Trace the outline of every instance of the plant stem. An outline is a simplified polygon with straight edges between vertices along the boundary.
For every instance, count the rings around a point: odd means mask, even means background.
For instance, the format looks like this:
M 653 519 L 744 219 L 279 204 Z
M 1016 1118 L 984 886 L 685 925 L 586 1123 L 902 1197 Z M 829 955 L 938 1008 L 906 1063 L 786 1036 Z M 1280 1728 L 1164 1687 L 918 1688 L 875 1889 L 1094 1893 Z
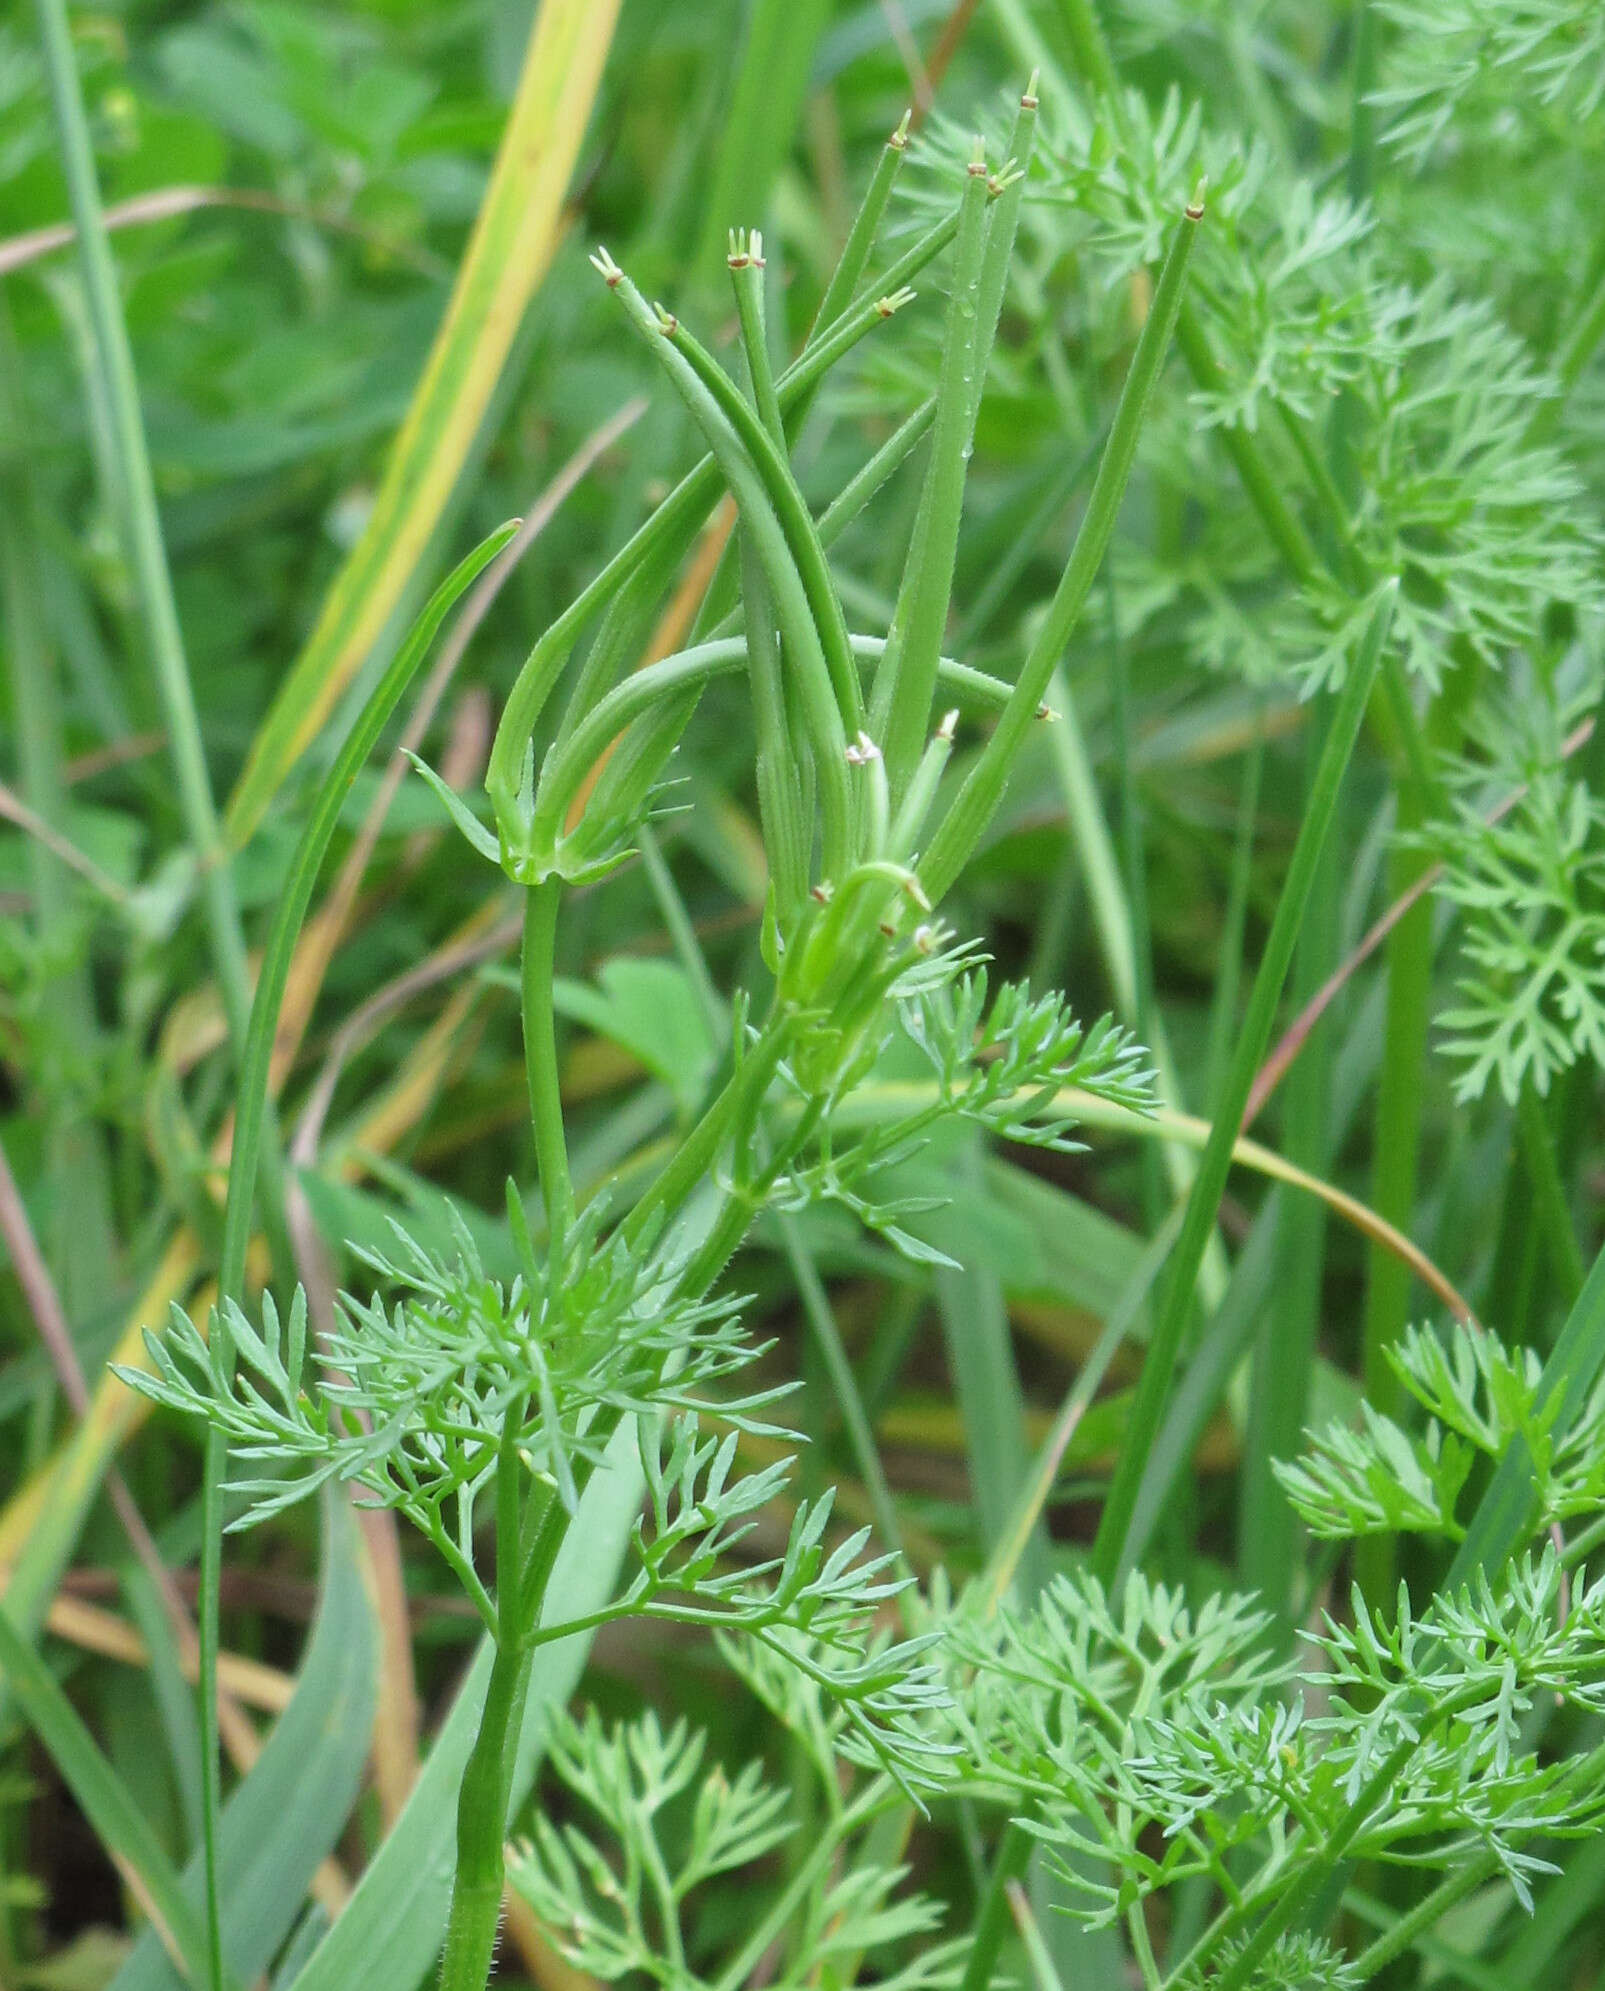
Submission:
M 1578 1244 L 1544 1104 L 1530 1082 L 1524 1083 L 1517 1107 L 1517 1124 L 1523 1164 L 1534 1196 L 1536 1217 L 1550 1256 L 1552 1272 L 1564 1306 L 1571 1308 L 1585 1280 L 1586 1267 Z
M 521 990 L 525 1063 L 540 1184 L 548 1222 L 550 1255 L 559 1256 L 574 1214 L 556 1052 L 553 992 L 556 922 L 563 889 L 561 878 L 553 877 L 527 891 L 521 977 Z
M 946 895 L 990 821 L 1096 578 L 1113 531 L 1132 465 L 1149 397 L 1160 371 L 1183 297 L 1189 263 L 1203 209 L 1197 199 L 1185 211 L 1172 234 L 1152 304 L 1127 375 L 1085 513 L 1064 572 L 999 721 L 919 866 L 921 881 L 934 904 Z
M 1433 907 L 1425 894 L 1391 932 L 1386 945 L 1386 1017 L 1376 1102 L 1371 1203 L 1391 1224 L 1408 1223 L 1415 1202 L 1422 1117 L 1422 1073 L 1430 1030 Z M 1409 1270 L 1373 1246 L 1368 1256 L 1361 1381 L 1367 1402 L 1382 1416 L 1395 1415 L 1403 1390 L 1387 1360 L 1387 1351 L 1405 1330 L 1412 1284 Z M 1395 1542 L 1386 1535 L 1364 1539 L 1355 1549 L 1354 1573 L 1368 1602 L 1375 1606 L 1387 1601 L 1394 1582 Z M 1389 867 L 1389 898 L 1394 901 L 1417 880 L 1429 860 L 1418 848 L 1400 846 Z M 1398 788 L 1400 829 L 1419 826 L 1424 817 L 1425 801 L 1415 782 L 1405 779 Z
M 824 1362 L 853 1455 L 871 1501 L 878 1529 L 886 1548 L 901 1552 L 901 1535 L 892 1493 L 888 1484 L 873 1431 L 827 1293 L 795 1219 L 784 1212 L 778 1216 L 779 1231 L 810 1329 Z
M 517 1742 L 528 1676 L 525 1641 L 499 1642 L 476 1738 L 464 1772 L 457 1810 L 457 1860 L 450 1915 L 439 1979 L 439 1991 L 483 1991 L 488 1981 L 496 1943 L 504 1879 L 504 1842 L 509 1784 L 508 1766 Z
M 1375 154 L 1376 115 L 1369 97 L 1375 83 L 1377 44 L 1375 9 L 1370 0 L 1353 0 L 1353 45 L 1351 75 L 1351 113 L 1350 148 L 1346 175 L 1348 195 L 1356 202 L 1369 200 L 1373 189 Z
M 200 875 L 212 957 L 231 1037 L 237 1050 L 244 1040 L 250 997 L 246 950 L 226 852 L 221 836 L 167 562 L 132 357 L 107 235 L 65 0 L 36 0 L 49 86 L 72 209 L 98 367 L 112 424 L 120 489 L 117 496 L 171 752 L 179 803 Z
M 1366 1984 L 1423 1935 L 1430 1931 L 1449 1909 L 1498 1871 L 1498 1860 L 1489 1853 L 1464 1858 L 1461 1864 L 1362 1952 L 1352 1965 L 1356 1984 Z M 1510 1982 L 1527 1981 L 1514 1978 Z
M 1239 1569 L 1247 1588 L 1260 1592 L 1282 1622 L 1283 1635 L 1292 1634 L 1300 1556 L 1298 1524 L 1272 1471 L 1272 1461 L 1295 1454 L 1305 1425 L 1318 1336 L 1327 1224 L 1325 1205 L 1283 1193 L 1277 1198 L 1277 1263 L 1272 1304 L 1261 1310 L 1255 1346 L 1239 1499 Z M 1315 1174 L 1325 1174 L 1330 1143 L 1332 1046 L 1330 1026 L 1307 1045 L 1290 1079 L 1284 1103 L 1284 1150 L 1288 1159 Z M 1294 962 L 1294 999 L 1301 1007 L 1329 975 L 1339 953 L 1340 836 L 1333 834 L 1318 866 Z M 1324 733 L 1314 722 L 1308 727 L 1307 785 L 1313 785 Z
M 1050 681 L 1049 702 L 1059 715 L 1050 728 L 1050 749 L 1064 798 L 1072 850 L 1087 892 L 1117 1015 L 1135 1029 L 1139 1003 L 1136 941 L 1128 901 L 1122 888 L 1119 863 L 1102 805 L 1076 702 L 1067 675 L 1061 667 Z M 1150 1017 L 1151 1033 L 1143 1038 L 1154 1064 L 1157 1092 L 1163 1102 L 1181 1111 L 1186 1105 L 1162 1016 L 1156 1010 Z M 1174 1198 L 1186 1199 L 1197 1170 L 1191 1151 L 1176 1142 L 1162 1145 L 1163 1164 Z M 1219 1239 L 1212 1239 L 1202 1269 L 1199 1288 L 1206 1305 L 1215 1306 L 1225 1291 L 1228 1272 Z
M 1033 1839 L 1018 1823 L 1011 1821 L 1006 1830 L 974 1929 L 970 1950 L 958 1991 L 987 1991 L 996 1965 L 998 1952 L 1012 1919 L 1008 1891 L 1011 1883 L 1018 1882 L 1028 1866 Z

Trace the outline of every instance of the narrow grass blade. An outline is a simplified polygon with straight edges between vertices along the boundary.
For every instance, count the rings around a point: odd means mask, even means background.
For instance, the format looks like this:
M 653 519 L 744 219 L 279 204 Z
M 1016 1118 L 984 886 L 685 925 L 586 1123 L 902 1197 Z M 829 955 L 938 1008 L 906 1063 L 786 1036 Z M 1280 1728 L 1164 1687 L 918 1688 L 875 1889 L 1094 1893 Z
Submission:
M 233 1148 L 218 1275 L 220 1295 L 242 1299 L 257 1166 L 269 1109 L 272 1057 L 279 1015 L 297 941 L 325 855 L 355 775 L 365 763 L 451 606 L 515 534 L 516 524 L 508 524 L 486 539 L 441 583 L 346 736 L 319 791 L 292 864 L 264 951 L 239 1070 Z M 218 1822 L 220 1803 L 216 1702 L 223 1479 L 227 1452 L 221 1437 L 212 1432 L 206 1442 L 202 1500 L 203 1525 L 198 1626 L 201 1656 L 200 1697 L 206 1760 L 203 1813 L 207 1911 L 214 1987 L 221 1977 L 221 1853 Z
M 63 1777 L 101 1844 L 115 1858 L 148 1912 L 181 1957 L 192 1985 L 206 1981 L 207 1933 L 139 1805 L 110 1766 L 51 1673 L 18 1630 L 7 1611 L 0 1606 L 0 1663 L 29 1725 Z
M 1132 1407 L 1128 1432 L 1100 1521 L 1092 1562 L 1100 1579 L 1112 1587 L 1128 1566 L 1127 1536 L 1144 1462 L 1163 1417 L 1192 1308 L 1198 1271 L 1216 1219 L 1249 1090 L 1266 1048 L 1322 849 L 1381 660 L 1397 589 L 1391 583 L 1380 598 L 1339 696 L 1261 964 L 1254 982 L 1237 1050 L 1191 1195 L 1166 1293 Z
M 126 1387 L 105 1374 L 94 1391 L 87 1416 L 79 1422 L 59 1454 L 25 1481 L 0 1512 L 0 1568 L 6 1569 L 5 1606 L 13 1626 L 30 1637 L 36 1633 L 70 1559 L 107 1467 L 132 1424 L 145 1414 Z M 144 1360 L 143 1327 L 165 1322 L 170 1304 L 186 1297 L 201 1262 L 198 1242 L 186 1231 L 174 1240 L 129 1316 L 112 1359 L 141 1365 Z
M 1148 400 L 1161 368 L 1184 293 L 1187 271 L 1203 207 L 1197 199 L 1186 210 L 1173 233 L 1151 307 L 1125 381 L 1082 524 L 1061 580 L 1024 664 L 1008 706 L 923 858 L 919 877 L 934 905 L 951 887 L 999 803 L 1008 778 L 1083 609 L 1111 538 L 1134 458 Z
M 65 0 L 36 0 L 50 89 L 77 232 L 101 400 L 111 425 L 113 446 L 109 465 L 163 714 L 186 831 L 200 869 L 211 951 L 236 1050 L 242 1041 L 249 1000 L 248 960 L 230 871 L 225 855 L 169 572 L 131 351 L 104 219 L 90 135 L 73 50 Z
M 355 775 L 366 762 L 450 608 L 514 536 L 517 522 L 499 527 L 458 564 L 435 591 L 346 736 L 318 792 L 279 901 L 262 959 L 239 1081 L 234 1146 L 218 1279 L 223 1295 L 237 1298 L 242 1290 L 253 1190 L 252 1179 L 269 1092 L 269 1070 L 277 1022 L 297 937 L 305 919 L 316 880 Z
M 1001 1283 L 990 1270 L 972 1267 L 936 1273 L 936 1290 L 946 1343 L 949 1371 L 962 1415 L 979 1544 L 986 1557 L 994 1555 L 1020 1502 L 1027 1469 L 1024 1404 Z M 1047 1543 L 1039 1527 L 1030 1532 L 1017 1577 L 1023 1596 L 1036 1596 L 1047 1579 Z M 953 1169 L 962 1193 L 967 1182 L 973 1191 L 979 1179 L 979 1155 L 972 1142 Z
M 1273 1283 L 1275 1303 L 1261 1312 L 1252 1366 L 1239 1493 L 1238 1569 L 1245 1586 L 1263 1597 L 1290 1631 L 1299 1573 L 1299 1531 L 1295 1516 L 1273 1474 L 1271 1462 L 1295 1455 L 1308 1418 L 1309 1386 L 1317 1352 L 1328 1213 L 1317 1199 L 1277 1198 L 1277 1268 Z M 1330 1025 L 1307 1045 L 1284 1096 L 1283 1148 L 1289 1160 L 1315 1174 L 1326 1175 L 1330 1141 L 1333 1030 Z M 1339 953 L 1341 828 L 1331 833 L 1316 870 L 1295 953 L 1293 1000 L 1302 1004 L 1330 973 Z M 1318 774 L 1322 732 L 1314 723 L 1308 731 L 1306 788 Z
M 1189 1467 L 1211 1418 L 1252 1339 L 1256 1324 L 1270 1303 L 1281 1197 L 1273 1197 L 1264 1205 L 1234 1265 L 1226 1291 L 1210 1315 L 1197 1346 L 1171 1397 L 1143 1470 L 1128 1530 L 1128 1555 L 1133 1564 L 1139 1563 L 1162 1519 L 1179 1476 Z
M 1433 959 L 1432 899 L 1422 895 L 1389 934 L 1385 949 L 1386 1015 L 1376 1097 L 1370 1202 L 1391 1223 L 1407 1223 L 1416 1201 L 1423 1100 L 1420 1073 L 1428 1053 Z M 1396 1415 L 1404 1392 L 1386 1357 L 1407 1326 L 1411 1289 L 1410 1274 L 1388 1255 L 1373 1250 L 1368 1259 L 1361 1370 L 1366 1399 L 1383 1416 Z M 1357 1544 L 1354 1569 L 1363 1593 L 1374 1607 L 1387 1601 L 1395 1584 L 1395 1543 L 1385 1534 Z M 1395 852 L 1389 868 L 1389 901 L 1405 896 L 1429 866 L 1426 855 L 1407 845 Z M 1399 828 L 1420 829 L 1426 804 L 1419 784 L 1405 776 L 1399 788 Z
M 791 145 L 805 101 L 816 45 L 831 15 L 830 0 L 757 0 L 747 11 L 746 31 L 730 91 L 720 147 L 703 207 L 703 232 L 695 266 L 710 277 L 722 259 L 728 229 L 743 224 L 764 224 L 771 190 Z
M 1133 1328 L 1174 1245 L 1184 1206 L 1178 1204 L 1148 1245 L 1067 1394 L 1007 1526 L 996 1543 L 983 1579 L 982 1606 L 990 1613 L 1002 1604 L 1049 1500 L 1066 1448 L 1098 1391 L 1116 1354 Z
M 1139 982 L 1131 909 L 1121 881 L 1119 861 L 1105 815 L 1072 688 L 1062 668 L 1050 680 L 1049 701 L 1058 714 L 1050 729 L 1050 749 L 1069 824 L 1071 846 L 1086 889 L 1116 1012 L 1130 1026 L 1135 1027 L 1138 1012 Z M 1185 1107 L 1180 1078 L 1161 1015 L 1153 1013 L 1147 1047 L 1154 1063 L 1159 1098 L 1178 1111 Z M 1182 1198 L 1191 1190 L 1197 1166 L 1188 1148 L 1173 1141 L 1162 1148 L 1165 1171 L 1173 1193 Z M 1228 1281 L 1224 1253 L 1217 1239 L 1211 1239 L 1201 1272 L 1200 1293 L 1207 1306 L 1217 1303 Z
M 379 639 L 427 555 L 492 398 L 530 300 L 544 278 L 562 229 L 562 205 L 614 33 L 620 0 L 542 0 L 491 179 L 438 335 L 391 454 L 371 518 L 338 575 L 306 646 L 289 673 L 256 739 L 227 811 L 226 833 L 235 849 L 247 842 L 295 762 L 307 750 Z

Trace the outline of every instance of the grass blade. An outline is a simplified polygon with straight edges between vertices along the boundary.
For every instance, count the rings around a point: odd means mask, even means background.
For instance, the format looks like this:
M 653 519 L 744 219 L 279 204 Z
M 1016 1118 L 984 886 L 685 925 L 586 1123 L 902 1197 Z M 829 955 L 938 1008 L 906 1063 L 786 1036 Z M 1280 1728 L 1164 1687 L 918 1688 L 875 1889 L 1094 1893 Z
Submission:
M 509 523 L 487 538 L 442 581 L 346 736 L 318 793 L 283 891 L 264 953 L 248 1024 L 238 1080 L 234 1139 L 218 1277 L 221 1297 L 242 1299 L 257 1166 L 269 1109 L 272 1058 L 278 1020 L 296 944 L 321 867 L 355 774 L 365 763 L 451 606 L 513 537 L 517 526 Z M 203 1528 L 198 1626 L 201 1652 L 200 1691 L 206 1771 L 203 1812 L 207 1910 L 213 1986 L 221 1982 L 222 1960 L 219 1823 L 220 1802 L 216 1704 L 224 1442 L 215 1432 L 207 1438 L 203 1488 Z
M 93 153 L 64 0 L 36 0 L 49 84 L 75 223 L 101 397 L 113 429 L 111 470 L 118 483 L 116 496 L 172 756 L 179 803 L 201 878 L 211 951 L 235 1047 L 242 1043 L 250 997 L 244 938 L 217 815 L 167 561 L 133 362 L 105 225 Z
M 374 1600 L 356 1522 L 348 1501 L 339 1493 L 324 1498 L 323 1571 L 319 1609 L 293 1696 L 252 1769 L 229 1799 L 219 1827 L 227 1970 L 245 1984 L 257 1982 L 300 1915 L 313 1873 L 337 1841 L 365 1776 L 377 1687 L 378 1635 Z M 114 1980 L 110 1991 L 181 1991 L 182 1981 L 153 1933 L 147 1930 Z M 197 1897 L 203 1880 L 198 1858 L 184 1874 L 185 1890 Z
M 106 1760 L 47 1667 L 19 1632 L 8 1611 L 0 1606 L 0 1662 L 27 1721 L 60 1772 L 102 1844 L 113 1855 L 165 1938 L 179 1953 L 192 1984 L 206 1981 L 207 1934 L 141 1809 Z
M 1191 1310 L 1198 1271 L 1216 1219 L 1248 1093 L 1265 1051 L 1340 787 L 1381 661 L 1397 588 L 1390 584 L 1379 601 L 1339 697 L 1260 967 L 1254 983 L 1237 1049 L 1191 1194 L 1166 1293 L 1135 1396 L 1127 1436 L 1102 1514 L 1092 1562 L 1099 1579 L 1112 1586 L 1128 1567 L 1127 1537 L 1143 1466 L 1161 1423 Z

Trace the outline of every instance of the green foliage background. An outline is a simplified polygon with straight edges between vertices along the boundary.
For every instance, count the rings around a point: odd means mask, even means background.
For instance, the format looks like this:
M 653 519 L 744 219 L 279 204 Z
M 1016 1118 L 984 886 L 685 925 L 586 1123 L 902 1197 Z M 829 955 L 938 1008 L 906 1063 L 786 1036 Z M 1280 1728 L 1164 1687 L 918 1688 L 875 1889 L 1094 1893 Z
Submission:
M 503 581 L 419 750 L 476 802 L 493 721 L 534 641 L 695 460 L 692 430 L 586 258 L 603 241 L 649 297 L 733 361 L 726 230 L 761 227 L 771 348 L 801 347 L 865 182 L 911 101 L 918 118 L 882 262 L 948 206 L 974 130 L 1001 165 L 1006 114 L 1040 72 L 1041 132 L 981 407 L 945 647 L 1013 682 L 1069 552 L 1180 207 L 1207 175 L 1209 212 L 1108 560 L 1002 806 L 943 910 L 1033 994 L 1108 1013 L 1151 1051 L 1161 1110 L 1137 1126 L 1116 1099 L 1085 1111 L 1083 1149 L 1036 1147 L 1005 1112 L 900 1157 L 877 1224 L 848 1201 L 768 1212 L 726 1282 L 771 1348 L 762 1386 L 801 1379 L 777 1415 L 810 1442 L 727 1560 L 794 1552 L 798 1528 L 875 1526 L 879 1547 L 941 1587 L 1012 1590 L 1103 1624 L 1084 1586 L 1139 1562 L 1172 1613 L 1252 1591 L 1279 1654 L 1324 1608 L 1361 1656 L 1352 1741 L 1396 1684 L 1372 1631 L 1399 1583 L 1422 1639 L 1411 1691 L 1444 1687 L 1431 1641 L 1483 1636 L 1442 1588 L 1484 1566 L 1514 1444 L 1532 1461 L 1555 1564 L 1528 1565 L 1516 1631 L 1567 1712 L 1509 1714 L 1489 1747 L 1592 1762 L 1605 809 L 1597 711 L 1605 607 L 1605 21 L 1586 0 L 629 0 L 589 26 L 601 75 L 547 268 L 531 274 L 504 368 L 449 354 L 483 419 L 414 558 L 391 560 L 384 635 L 332 686 L 332 716 L 225 813 L 300 704 L 293 668 L 374 508 L 472 231 L 529 46 L 532 9 L 511 0 L 132 4 L 69 11 L 200 737 L 247 947 L 259 948 L 343 731 L 440 574 L 583 455 L 583 472 Z M 203 1321 L 216 1268 L 234 1065 L 210 851 L 169 751 L 113 394 L 99 368 L 40 32 L 26 9 L 0 19 L 0 1284 L 8 1778 L 0 1787 L 0 1982 L 65 1987 L 170 1983 L 206 1770 L 186 1671 L 201 1450 L 178 1391 L 149 1422 L 108 1374 L 176 1302 Z M 778 1982 L 952 1982 L 967 1956 L 1007 1793 L 1027 1793 L 1045 1849 L 1027 1869 L 1003 1968 L 1048 1990 L 1165 1978 L 1201 1932 L 1197 1893 L 1087 1930 L 1054 1912 L 1200 1799 L 1197 1763 L 1131 1728 L 1113 1794 L 1068 1743 L 1045 1763 L 1003 1728 L 981 1750 L 987 1776 L 964 1798 L 879 1831 L 860 1894 L 817 1874 L 812 1923 L 768 1959 L 743 1959 L 745 1881 L 733 1848 L 787 1878 L 841 1804 L 815 1705 L 670 1615 L 553 1649 L 540 1705 L 584 1710 L 558 1722 L 501 1975 L 583 1991 L 582 1973 L 658 1972 L 635 1932 L 592 1931 L 565 1963 L 532 1921 L 555 1927 L 594 1875 L 569 1829 L 586 1807 L 629 1849 L 707 1764 L 733 1781 L 687 1828 L 687 1958 L 663 1981 L 733 1990 L 731 1957 Z M 377 755 L 354 781 L 293 972 L 293 1041 L 275 1078 L 290 1190 L 271 1282 L 314 1305 L 395 1249 L 391 1220 L 448 1257 L 468 1233 L 480 1276 L 509 1283 L 523 1247 L 503 1183 L 533 1181 L 518 1017 L 517 894 Z M 478 1628 L 427 1546 L 332 1500 L 229 1540 L 222 1631 L 255 1796 L 225 1824 L 231 1967 L 242 1983 L 419 1982 L 442 1914 L 447 1820 Z M 760 976 L 764 851 L 740 684 L 703 694 L 644 860 L 564 906 L 554 1000 L 574 1183 L 629 1185 L 684 1126 L 724 1046 L 717 993 Z M 1491 1862 L 1431 1921 L 1380 1826 L 1333 1880 L 1332 1945 L 1314 1923 L 1210 1982 L 1348 1983 L 1377 1930 L 1403 1929 L 1375 1980 L 1586 1987 L 1605 1978 L 1605 1862 L 1584 1791 L 1530 1828 L 1542 1856 Z M 1179 1223 L 1209 1125 L 1230 1097 L 1334 703 L 1368 654 L 1379 671 L 1313 876 L 1271 1042 L 1317 1001 L 1248 1127 L 1271 1155 L 1240 1155 L 1193 1264 L 1173 1280 Z M 817 513 L 939 383 L 948 263 L 833 375 L 793 453 Z M 918 463 L 901 467 L 832 548 L 854 630 L 885 631 L 919 497 Z M 1230 1676 L 1240 1755 L 1210 1773 L 1255 1831 L 1278 1671 Z M 1153 1827 L 1094 1844 L 1066 1793 L 1098 1793 Z M 575 1616 L 605 1618 L 609 1571 L 566 1568 Z M 1539 1636 L 1577 1576 L 1577 1649 L 1550 1657 Z M 1464 1311 L 1531 1356 L 1504 1365 L 1448 1318 Z M 676 650 L 712 563 L 671 631 L 647 618 L 635 649 Z M 877 1082 L 928 1081 L 918 1044 L 900 1044 Z M 793 1448 L 749 1427 L 737 1449 L 750 1470 Z M 968 713 L 954 765 L 972 765 L 986 728 Z M 131 1554 L 124 1500 L 159 1555 Z

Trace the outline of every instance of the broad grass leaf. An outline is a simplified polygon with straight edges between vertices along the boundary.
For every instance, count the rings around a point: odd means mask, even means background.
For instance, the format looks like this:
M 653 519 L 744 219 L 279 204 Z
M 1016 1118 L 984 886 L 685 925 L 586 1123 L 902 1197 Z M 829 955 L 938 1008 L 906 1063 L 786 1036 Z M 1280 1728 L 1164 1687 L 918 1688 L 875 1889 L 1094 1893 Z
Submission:
M 221 1820 L 221 1878 L 226 1962 L 242 1982 L 260 1978 L 302 1915 L 313 1873 L 339 1839 L 364 1780 L 376 1700 L 379 1653 L 378 1626 L 355 1519 L 345 1498 L 326 1494 L 323 1504 L 323 1578 L 319 1608 L 294 1695 L 251 1770 L 225 1804 Z M 183 1982 L 153 1931 L 147 1928 L 114 1981 L 111 1991 L 183 1991 Z M 201 1865 L 198 1855 L 185 1871 L 183 1886 L 200 1913 Z

